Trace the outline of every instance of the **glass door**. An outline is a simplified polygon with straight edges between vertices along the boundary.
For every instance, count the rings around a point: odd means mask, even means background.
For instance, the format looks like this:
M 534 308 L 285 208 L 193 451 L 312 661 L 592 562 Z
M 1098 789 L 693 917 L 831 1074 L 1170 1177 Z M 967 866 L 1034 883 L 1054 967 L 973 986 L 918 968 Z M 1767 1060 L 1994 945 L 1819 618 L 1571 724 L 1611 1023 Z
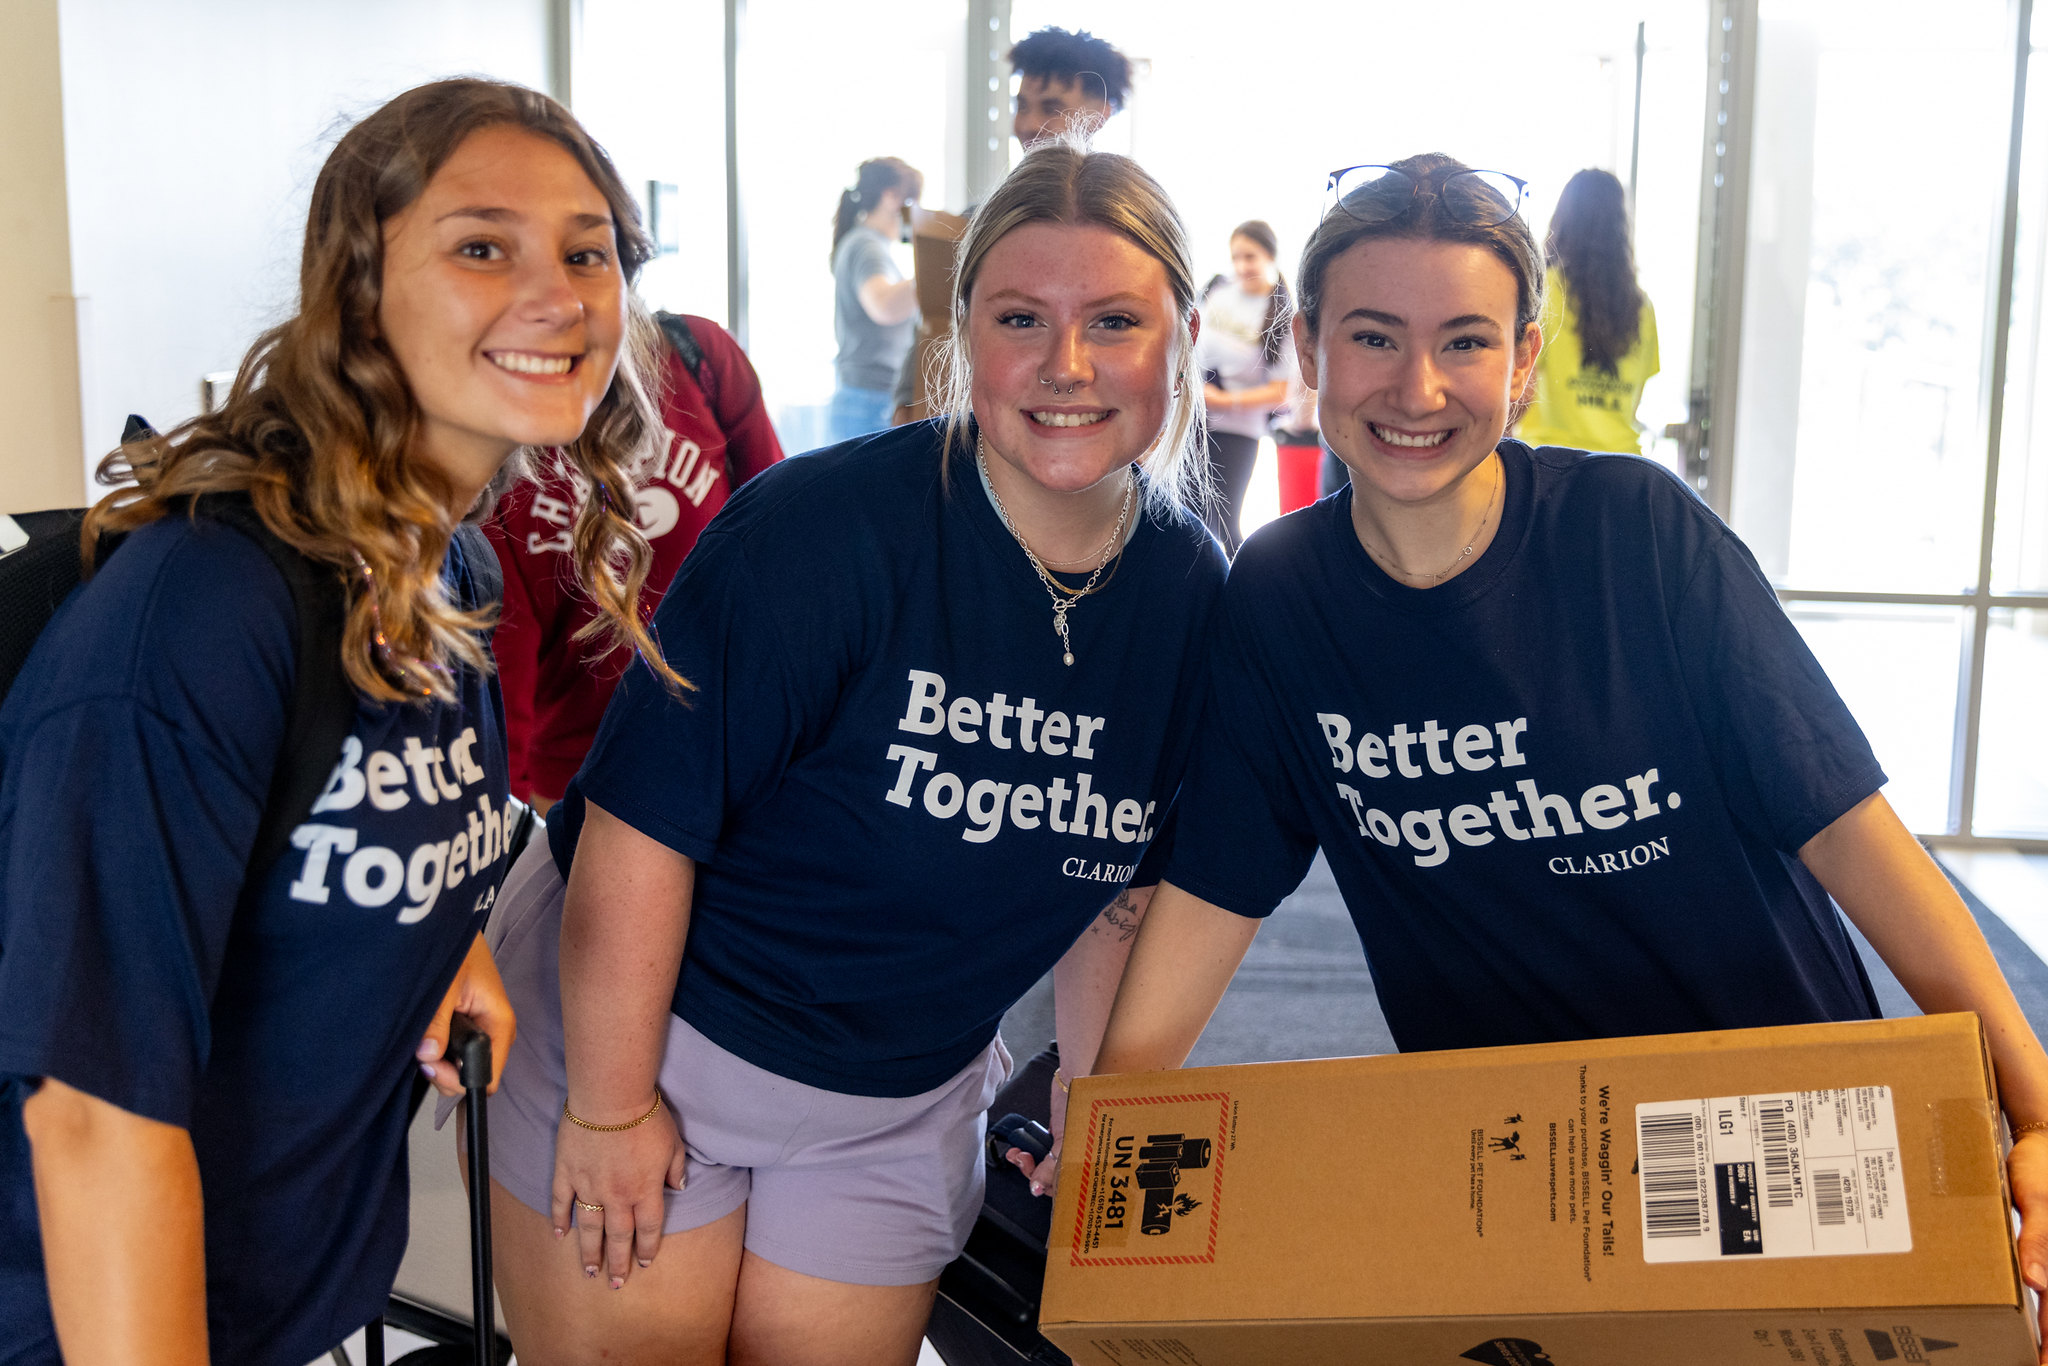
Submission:
M 2048 171 L 2042 149 L 2022 140 L 2030 108 L 2040 144 L 2042 102 L 2021 100 L 2029 80 L 2031 0 L 1952 0 L 1937 13 L 1912 0 L 1749 0 L 1716 9 L 1727 55 L 1714 59 L 1724 97 L 1711 127 L 1706 192 L 1722 200 L 1699 297 L 1721 300 L 1725 334 L 1694 403 L 1713 397 L 1704 491 L 1751 548 L 1864 728 L 1892 778 L 1888 796 L 1915 832 L 1946 837 L 2048 838 L 2048 712 L 2048 496 L 2048 408 L 2037 423 L 2035 395 L 2048 370 L 2041 334 L 2043 261 L 2048 258 Z

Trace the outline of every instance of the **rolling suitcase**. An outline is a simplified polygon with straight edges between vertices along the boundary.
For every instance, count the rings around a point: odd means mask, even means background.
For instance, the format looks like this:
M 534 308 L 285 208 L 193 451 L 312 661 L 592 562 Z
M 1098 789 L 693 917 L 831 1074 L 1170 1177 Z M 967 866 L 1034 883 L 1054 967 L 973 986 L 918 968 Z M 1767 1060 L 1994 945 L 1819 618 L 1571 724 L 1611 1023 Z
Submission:
M 1060 1059 L 1055 1043 L 1028 1061 L 994 1099 L 986 1146 L 987 1184 L 984 1205 L 961 1256 L 942 1273 L 926 1338 L 947 1366 L 1068 1366 L 1071 1360 L 1038 1333 L 1037 1321 L 1053 1201 L 1031 1193 L 1028 1179 L 1004 1158 L 1010 1147 L 1022 1147 L 1039 1157 L 1049 1150 L 1050 1087 Z
M 400 1356 L 391 1366 L 496 1366 L 510 1358 L 510 1343 L 496 1331 L 491 1262 L 488 1143 L 486 1090 L 492 1070 L 490 1039 L 459 1012 L 452 1020 L 445 1058 L 453 1060 L 465 1089 L 463 1103 L 468 1136 L 467 1151 L 472 1289 L 472 1319 L 467 1323 L 440 1310 L 393 1294 L 384 1315 L 365 1326 L 363 1366 L 386 1366 L 383 1328 L 388 1325 L 427 1339 L 431 1345 Z M 331 1353 L 336 1366 L 356 1366 L 340 1346 Z M 415 1088 L 414 1111 L 428 1089 L 423 1077 Z
M 454 1061 L 464 1088 L 472 1289 L 472 1319 L 467 1323 L 441 1310 L 395 1293 L 389 1297 L 385 1314 L 365 1326 L 365 1366 L 386 1366 L 383 1331 L 385 1324 L 427 1339 L 431 1345 L 400 1356 L 391 1366 L 497 1366 L 511 1358 L 510 1340 L 496 1331 L 491 1260 L 487 1090 L 492 1072 L 490 1040 L 459 1011 L 451 1019 L 449 1042 L 443 1056 Z M 540 824 L 533 808 L 522 804 L 508 840 L 502 868 L 509 871 Z M 411 1110 L 416 1115 L 430 1088 L 423 1076 L 414 1080 Z M 335 1366 L 355 1366 L 339 1346 L 332 1353 Z

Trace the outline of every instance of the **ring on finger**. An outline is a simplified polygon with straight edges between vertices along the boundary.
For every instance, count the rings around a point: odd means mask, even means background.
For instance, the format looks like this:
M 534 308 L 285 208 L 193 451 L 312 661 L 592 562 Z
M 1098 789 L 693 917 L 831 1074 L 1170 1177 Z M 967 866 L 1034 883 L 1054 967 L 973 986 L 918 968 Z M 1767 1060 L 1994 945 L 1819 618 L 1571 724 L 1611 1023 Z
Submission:
M 578 1198 L 573 1201 L 581 1209 L 594 1213 L 604 1213 L 605 1205 L 583 1201 Z

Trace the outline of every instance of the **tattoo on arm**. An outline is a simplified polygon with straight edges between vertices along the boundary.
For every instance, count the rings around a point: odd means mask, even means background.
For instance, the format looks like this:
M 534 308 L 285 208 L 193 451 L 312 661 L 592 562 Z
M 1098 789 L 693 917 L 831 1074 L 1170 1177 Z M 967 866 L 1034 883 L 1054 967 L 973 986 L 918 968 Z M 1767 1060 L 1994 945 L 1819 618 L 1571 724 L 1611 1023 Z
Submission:
M 1130 891 L 1126 888 L 1102 912 L 1100 918 L 1105 933 L 1114 933 L 1120 942 L 1129 942 L 1138 931 L 1143 914 L 1136 905 Z

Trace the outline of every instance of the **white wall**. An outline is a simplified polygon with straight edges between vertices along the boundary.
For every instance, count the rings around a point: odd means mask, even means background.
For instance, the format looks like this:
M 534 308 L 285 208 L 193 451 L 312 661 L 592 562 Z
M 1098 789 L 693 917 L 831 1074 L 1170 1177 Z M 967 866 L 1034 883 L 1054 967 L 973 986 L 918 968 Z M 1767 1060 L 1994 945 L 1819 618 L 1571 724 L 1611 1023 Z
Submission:
M 0 412 L 0 512 L 77 505 L 84 494 L 76 456 L 80 443 L 76 335 L 73 322 L 59 78 L 58 0 L 15 0 L 8 8 L 5 40 L 0 47 L 0 193 L 0 295 Z
M 117 441 L 124 415 L 135 410 L 165 428 L 198 412 L 201 375 L 234 368 L 259 330 L 289 315 L 295 303 L 297 262 L 312 183 L 325 154 L 346 125 L 401 89 L 446 74 L 483 74 L 547 88 L 551 26 L 547 0 L 53 0 L 61 19 L 64 166 L 68 187 L 71 290 L 78 295 L 78 400 L 84 417 L 82 446 L 74 426 L 65 473 L 91 467 Z M 0 95 L 10 137 L 0 141 L 0 185 L 12 182 L 17 139 L 11 92 Z M 10 32 L 0 70 L 12 75 L 17 36 Z

